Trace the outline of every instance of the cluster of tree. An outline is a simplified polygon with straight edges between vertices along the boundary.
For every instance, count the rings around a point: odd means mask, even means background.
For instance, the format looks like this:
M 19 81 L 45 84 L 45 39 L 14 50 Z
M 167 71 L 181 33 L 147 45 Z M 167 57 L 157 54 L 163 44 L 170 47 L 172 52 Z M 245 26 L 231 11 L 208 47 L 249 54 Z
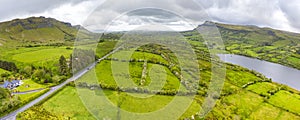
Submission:
M 13 80 L 17 80 L 15 79 L 20 80 L 22 80 L 26 77 L 22 74 L 18 73 L 13 73 L 5 72 L 1 74 L 0 75 L 0 82 L 4 82 L 5 80 L 9 80 L 9 81 Z
M 74 35 L 65 33 L 64 38 L 64 40 L 69 41 L 74 41 L 76 38 Z
M 60 75 L 67 75 L 71 72 L 70 71 L 69 69 L 70 69 L 67 63 L 67 62 L 66 58 L 62 55 L 59 60 L 59 71 Z
M 18 72 L 16 71 L 18 70 L 16 64 L 15 63 L 6 61 L 0 60 L 0 68 L 10 71 L 14 72 Z
M 46 110 L 46 109 L 39 105 L 35 106 L 31 107 L 32 108 L 28 110 L 19 114 L 18 114 L 17 118 L 19 119 L 26 120 L 30 120 L 34 119 L 45 120 L 54 119 L 52 120 L 57 119 L 57 120 L 60 119 L 64 119 L 64 117 L 63 116 L 59 116 L 53 113 Z
M 108 34 L 103 33 L 101 36 L 99 43 L 100 42 L 104 42 L 106 40 L 119 40 L 123 34 L 121 33 L 106 33 Z
M 22 68 L 18 69 L 15 63 L 0 60 L 0 68 L 10 71 L 13 71 L 14 73 L 13 75 L 8 73 L 2 73 L 0 79 L 0 81 L 7 80 L 12 77 L 16 78 L 15 77 L 15 75 L 18 74 L 24 78 L 30 78 L 36 82 L 39 83 L 60 83 L 66 79 L 67 79 L 67 77 L 71 76 L 73 72 L 72 68 L 76 68 L 74 70 L 74 72 L 76 72 L 84 68 L 95 61 L 95 56 L 94 51 L 90 50 L 76 49 L 75 48 L 73 56 L 71 54 L 69 59 L 62 55 L 59 59 L 57 65 L 49 67 L 43 66 L 44 67 L 39 66 L 29 65 L 25 65 L 25 67 L 20 67 Z
M 97 58 L 94 51 L 92 50 L 76 49 L 74 49 L 73 55 L 72 55 L 70 59 L 71 59 L 70 65 L 69 65 L 72 69 L 73 73 L 75 73 L 83 69 L 92 63 L 96 61 L 94 60 L 97 59 Z M 65 65 L 63 64 L 60 65 L 63 66 Z M 65 69 L 60 69 L 63 70 Z M 63 68 L 65 67 L 61 67 Z
M 108 89 L 109 90 L 119 91 L 133 93 L 147 93 L 163 95 L 167 95 L 171 96 L 178 95 L 184 96 L 186 95 L 190 95 L 199 94 L 195 91 L 179 91 L 175 89 L 171 89 L 155 90 L 151 90 L 138 87 L 127 87 L 129 88 L 119 87 L 114 85 L 100 84 L 101 85 L 95 84 L 88 84 L 85 82 L 79 82 L 75 85 L 78 87 L 82 88 L 86 88 L 94 90 Z
M 16 96 L 11 96 L 11 94 L 8 89 L 0 88 L 0 105 L 1 103 L 0 110 L 0 115 L 2 115 L 6 114 L 10 112 L 16 108 L 19 107 L 19 106 L 21 103 L 18 97 Z
M 42 83 L 46 83 L 53 82 L 52 79 L 53 74 L 52 70 L 48 69 L 45 67 L 41 67 L 29 66 L 25 66 L 24 68 L 19 70 L 19 73 L 23 75 L 24 75 L 24 77 L 28 78 L 32 78 L 32 80 L 36 81 L 34 82 Z
M 32 78 L 34 80 L 37 82 L 41 83 L 45 83 L 52 82 L 52 78 L 51 77 L 52 71 L 49 70 L 45 68 L 40 68 L 36 69 L 33 71 Z
M 136 59 L 132 58 L 129 60 L 120 60 L 117 58 L 105 58 L 105 60 L 119 61 L 124 62 L 145 62 L 145 60 L 143 59 Z M 169 64 L 164 63 L 160 61 L 155 58 L 150 58 L 152 59 L 147 60 L 148 63 L 157 64 L 167 67 L 169 67 Z
M 10 94 L 10 92 L 6 89 L 0 88 L 0 100 L 7 99 L 9 98 Z
M 58 66 L 54 66 L 50 68 L 45 67 L 38 67 L 31 65 L 26 66 L 19 70 L 19 73 L 25 77 L 26 78 L 30 78 L 36 82 L 41 83 L 60 83 L 66 79 L 67 77 L 72 75 L 71 70 L 70 62 L 68 62 L 72 60 L 67 60 L 63 55 L 59 58 L 58 62 Z M 0 76 L 5 77 L 4 75 L 2 76 L 2 75 Z
M 57 47 L 65 45 L 65 43 L 46 43 L 48 44 L 42 43 L 32 43 L 34 44 L 23 45 L 19 47 L 25 47 L 29 48 L 34 47 L 49 46 L 56 46 Z
M 7 80 L 10 75 L 8 72 L 5 72 L 1 74 L 0 77 L 0 82 L 4 82 L 2 81 Z

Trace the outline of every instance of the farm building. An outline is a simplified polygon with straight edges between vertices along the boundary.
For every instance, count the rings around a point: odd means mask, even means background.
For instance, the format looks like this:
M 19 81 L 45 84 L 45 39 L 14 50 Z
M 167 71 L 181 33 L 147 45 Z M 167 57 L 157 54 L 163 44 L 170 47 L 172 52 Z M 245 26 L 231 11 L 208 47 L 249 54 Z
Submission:
M 23 82 L 19 80 L 14 80 L 10 81 L 5 81 L 4 84 L 0 85 L 0 87 L 9 89 L 13 89 L 23 84 Z

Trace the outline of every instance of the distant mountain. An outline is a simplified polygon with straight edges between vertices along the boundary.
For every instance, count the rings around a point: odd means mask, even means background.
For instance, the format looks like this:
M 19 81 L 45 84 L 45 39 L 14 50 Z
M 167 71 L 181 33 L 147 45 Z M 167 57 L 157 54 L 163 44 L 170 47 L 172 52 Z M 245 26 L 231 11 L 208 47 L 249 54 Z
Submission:
M 214 25 L 218 28 L 222 36 L 222 39 L 227 43 L 231 41 L 235 41 L 238 43 L 243 41 L 247 41 L 247 43 L 252 44 L 269 46 L 273 45 L 277 45 L 276 42 L 286 40 L 284 44 L 281 45 L 286 47 L 286 45 L 291 46 L 300 46 L 300 34 L 284 31 L 274 29 L 270 28 L 263 28 L 252 25 L 236 25 L 224 24 L 208 21 L 207 21 L 203 24 L 198 26 L 198 28 L 201 27 L 205 26 Z
M 0 24 L 0 44 L 7 44 L 12 45 L 9 43 L 18 44 L 33 44 L 54 43 L 67 41 L 71 41 L 75 40 L 77 33 L 79 28 L 83 28 L 80 25 L 73 26 L 69 23 L 65 22 L 62 22 L 52 18 L 38 17 L 29 17 L 31 18 L 21 19 L 16 19 L 9 21 L 1 23 Z M 80 30 L 85 31 L 80 35 L 87 37 L 91 32 L 90 32 L 84 28 Z
M 223 40 L 225 44 L 225 48 L 228 52 L 252 57 L 282 64 L 285 65 L 291 66 L 295 68 L 300 69 L 300 34 L 285 31 L 277 30 L 270 28 L 263 28 L 251 25 L 233 25 L 217 23 L 207 21 L 203 24 L 198 26 L 198 27 L 189 33 L 196 34 L 195 30 L 204 27 L 216 26 L 219 30 Z

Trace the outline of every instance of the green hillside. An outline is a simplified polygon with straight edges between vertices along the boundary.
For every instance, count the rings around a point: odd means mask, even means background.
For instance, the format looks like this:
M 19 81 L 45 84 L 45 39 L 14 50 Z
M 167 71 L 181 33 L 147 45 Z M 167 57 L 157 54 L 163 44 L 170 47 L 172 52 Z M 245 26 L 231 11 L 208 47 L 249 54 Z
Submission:
M 28 46 L 26 47 L 41 45 L 53 45 L 66 43 L 66 42 L 75 40 L 77 36 L 78 30 L 81 27 L 77 25 L 75 26 L 74 26 L 69 23 L 66 22 L 62 22 L 52 18 L 38 17 L 29 17 L 31 18 L 21 19 L 16 19 L 9 21 L 1 23 L 0 24 L 0 41 L 1 47 L 12 47 L 19 46 L 17 47 Z M 85 32 L 81 32 L 81 36 L 87 37 L 92 34 L 88 31 L 84 29 L 81 29 Z
M 220 50 L 213 42 L 206 43 L 195 29 L 181 33 L 188 42 L 172 46 L 183 56 L 190 54 L 180 48 L 187 48 L 186 44 L 190 44 L 195 53 L 195 64 L 189 65 L 185 69 L 181 68 L 178 58 L 171 49 L 164 45 L 152 44 L 143 45 L 134 50 L 132 46 L 137 45 L 139 40 L 156 39 L 163 40 L 167 43 L 174 42 L 166 40 L 184 39 L 176 36 L 171 36 L 166 32 L 152 34 L 148 33 L 144 36 L 132 36 L 137 38 L 135 42 L 129 43 L 119 51 L 107 57 L 82 77 L 74 84 L 72 83 L 57 93 L 35 106 L 19 114 L 17 119 L 92 119 L 96 117 L 102 118 L 106 117 L 97 110 L 102 110 L 110 115 L 117 112 L 113 110 L 105 110 L 110 105 L 119 106 L 122 110 L 137 113 L 149 113 L 163 108 L 174 99 L 174 95 L 179 94 L 179 99 L 188 99 L 192 101 L 188 109 L 181 113 L 176 109 L 170 109 L 168 113 L 159 113 L 157 119 L 162 115 L 168 115 L 173 118 L 186 119 L 199 118 L 204 111 L 201 107 L 205 101 L 213 73 L 212 69 L 223 63 L 219 59 L 210 55 L 209 48 Z M 32 87 L 23 86 L 18 89 L 29 90 L 35 88 L 44 88 L 50 85 L 56 85 L 71 77 L 71 70 L 77 71 L 89 64 L 89 60 L 94 60 L 94 54 L 101 57 L 112 51 L 124 33 L 104 33 L 95 51 L 90 50 L 94 45 L 89 40 L 95 40 L 97 35 L 86 30 L 78 35 L 78 26 L 73 26 L 69 23 L 61 22 L 51 18 L 37 17 L 32 17 L 25 19 L 16 19 L 11 21 L 0 23 L 0 60 L 4 63 L 12 66 L 16 64 L 17 70 L 8 71 L 0 69 L 1 79 L 16 78 L 21 76 L 25 78 L 25 82 Z M 226 64 L 226 76 L 221 95 L 212 95 L 216 102 L 215 107 L 203 119 L 300 119 L 300 92 L 287 86 L 278 84 L 273 82 L 259 73 L 231 64 Z M 300 69 L 300 34 L 281 31 L 268 28 L 261 28 L 254 26 L 231 25 L 215 23 L 219 29 L 225 44 L 225 48 L 228 53 L 239 54 L 291 66 Z M 10 98 L 6 96 L 1 102 L 18 101 L 13 104 L 4 104 L 0 109 L 3 116 L 44 92 L 27 94 Z M 83 45 L 75 49 L 73 43 L 77 36 L 81 38 Z M 86 99 L 88 103 L 101 103 L 97 105 L 82 103 L 82 99 L 91 97 L 95 99 Z M 207 22 L 197 28 L 210 26 L 212 22 Z M 133 94 L 137 96 L 151 96 L 142 98 L 134 97 L 126 93 Z M 78 50 L 78 56 L 71 56 L 72 52 Z M 105 104 L 97 100 L 109 100 L 109 104 Z M 195 75 L 190 72 L 199 70 L 200 74 Z M 119 85 L 115 80 L 117 79 L 124 84 Z M 73 63 L 72 57 L 80 61 Z M 74 70 L 71 65 L 78 66 L 78 69 Z M 189 98 L 192 93 L 196 94 L 194 98 Z M 182 62 L 189 62 L 187 57 Z M 78 92 L 86 93 L 78 96 Z M 112 65 L 117 68 L 112 71 Z M 130 58 L 123 58 L 126 54 Z M 213 62 L 217 63 L 217 66 L 213 66 Z M 199 82 L 192 81 L 199 78 Z M 89 104 L 91 109 L 87 110 Z M 124 69 L 128 67 L 128 72 Z M 121 110 L 118 114 L 123 114 Z M 9 75 L 5 75 L 7 71 Z
M 300 34 L 283 31 L 273 29 L 269 28 L 262 28 L 255 26 L 230 25 L 225 24 L 215 23 L 216 27 L 219 29 L 227 51 L 231 53 L 243 55 L 252 57 L 278 63 L 300 69 Z M 207 22 L 202 25 L 199 25 L 199 29 L 201 27 L 210 25 L 210 22 Z
M 158 45 L 148 45 L 135 50 L 128 63 L 121 58 L 121 55 L 128 54 L 129 50 L 120 51 L 109 57 L 100 63 L 76 82 L 77 87 L 69 86 L 39 105 L 35 106 L 28 110 L 18 115 L 18 119 L 42 118 L 41 117 L 49 118 L 53 117 L 59 119 L 93 119 L 106 117 L 99 113 L 115 114 L 114 109 L 106 109 L 111 105 L 120 106 L 122 110 L 137 113 L 149 113 L 163 108 L 174 98 L 179 84 L 185 86 L 184 88 L 190 87 L 181 82 L 175 74 L 176 69 L 167 67 L 174 59 L 169 51 Z M 216 105 L 204 119 L 276 119 L 280 120 L 291 119 L 300 119 L 300 113 L 298 108 L 300 101 L 299 102 L 300 93 L 286 86 L 277 84 L 272 82 L 260 74 L 238 66 L 228 64 L 227 67 L 225 83 L 220 97 L 217 98 Z M 192 99 L 192 103 L 187 110 L 180 114 L 176 109 L 170 109 L 168 113 L 179 113 L 177 114 L 167 114 L 171 117 L 179 117 L 179 119 L 191 118 L 198 118 L 202 111 L 201 107 L 207 94 L 206 93 L 212 77 L 211 64 L 207 59 L 210 56 L 207 54 L 203 56 L 200 52 L 196 52 L 199 61 L 201 81 L 198 83 L 199 87 L 196 96 Z M 160 92 L 151 97 L 146 97 L 142 98 L 131 96 L 130 93 L 139 96 L 150 96 L 153 91 L 160 87 L 147 88 L 148 84 L 155 81 L 165 81 L 159 77 L 164 70 L 161 69 L 165 69 L 166 75 L 165 83 Z M 119 68 L 123 68 L 125 64 L 129 64 L 129 76 L 128 76 L 120 70 L 117 76 L 113 76 L 111 64 L 116 64 Z M 133 87 L 117 85 L 115 80 L 118 79 L 124 81 L 129 81 L 128 77 L 139 87 L 136 91 Z M 146 59 L 147 71 L 145 84 L 141 84 L 143 79 L 143 65 Z M 195 50 L 205 49 L 205 47 L 199 47 L 203 43 L 190 41 Z M 106 41 L 98 45 L 99 47 L 108 45 L 112 41 Z M 189 99 L 189 96 L 182 95 L 178 98 Z M 160 53 L 166 54 L 166 58 L 162 58 Z M 167 115 L 162 113 L 156 117 Z M 111 102 L 96 102 L 108 100 Z M 97 89 L 100 84 L 101 90 Z M 85 104 L 81 103 L 83 99 Z M 130 117 L 125 115 L 121 117 Z M 110 49 L 114 48 L 111 45 Z M 89 112 L 86 107 L 89 107 Z M 153 84 L 155 86 L 160 84 Z M 289 102 L 293 103 L 291 106 Z M 133 119 L 135 116 L 131 116 Z

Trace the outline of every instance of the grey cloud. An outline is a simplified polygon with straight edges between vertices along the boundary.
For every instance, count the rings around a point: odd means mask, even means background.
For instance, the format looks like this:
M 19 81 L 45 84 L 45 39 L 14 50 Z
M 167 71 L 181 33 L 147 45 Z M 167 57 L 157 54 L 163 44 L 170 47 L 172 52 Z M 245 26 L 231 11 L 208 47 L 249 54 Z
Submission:
M 289 28 L 294 28 L 300 31 L 300 16 L 298 13 L 300 10 L 300 2 L 296 0 L 292 0 L 288 2 L 283 0 L 209 0 L 192 0 L 188 1 L 184 0 L 162 0 L 158 1 L 148 0 L 108 0 L 100 5 L 88 18 L 82 25 L 87 26 L 95 25 L 103 29 L 113 21 L 116 20 L 122 20 L 124 21 L 112 25 L 123 25 L 127 22 L 128 25 L 138 25 L 150 23 L 160 23 L 168 25 L 172 25 L 172 24 L 183 20 L 176 15 L 181 16 L 187 20 L 191 21 L 195 24 L 200 24 L 205 20 L 212 20 L 218 22 L 234 24 L 242 24 L 264 26 L 288 30 L 293 30 Z M 0 20 L 6 18 L 13 17 L 24 14 L 42 13 L 46 11 L 50 11 L 60 6 L 67 4 L 78 4 L 87 0 L 28 0 L 24 1 L 16 0 L 0 0 Z M 71 14 L 78 14 L 76 13 L 68 13 Z M 87 16 L 86 14 L 81 16 Z M 93 1 L 95 0 L 88 0 Z M 161 9 L 163 10 L 156 10 Z
M 292 3 L 284 1 L 285 2 L 280 3 L 276 0 L 198 0 L 201 4 L 205 8 L 207 12 L 211 17 L 214 21 L 219 22 L 234 24 L 255 25 L 266 27 L 271 27 L 279 29 L 283 29 L 288 30 L 289 24 L 285 25 L 285 16 L 281 16 L 278 13 L 282 12 L 279 6 L 282 4 L 286 5 L 294 3 Z M 289 10 L 288 13 L 295 13 L 295 11 L 300 11 L 294 9 L 294 12 L 293 12 Z M 299 15 L 295 14 L 289 16 L 295 17 L 295 16 L 299 17 Z
M 164 19 L 168 19 L 175 18 L 174 14 L 171 13 L 163 10 L 157 9 L 152 9 L 148 8 L 150 9 L 146 9 L 138 10 L 134 11 L 127 15 L 132 16 L 151 16 Z
M 286 16 L 290 23 L 290 25 L 299 30 L 300 28 L 300 13 L 299 15 L 300 9 L 300 4 L 298 0 L 290 0 L 289 2 L 281 0 L 279 0 L 279 5 L 282 11 Z M 287 4 L 288 3 L 290 4 Z
M 231 2 L 235 2 L 237 1 L 227 0 L 196 0 L 205 8 L 209 8 L 213 7 L 222 8 L 226 8 L 231 7 L 229 6 L 233 3 Z
M 186 2 L 183 7 L 182 4 L 181 0 L 165 0 L 157 2 L 153 2 L 153 0 L 130 0 L 122 1 L 114 0 L 110 0 L 108 1 L 107 1 L 96 9 L 92 15 L 90 17 L 92 18 L 87 20 L 87 24 L 95 24 L 99 26 L 102 26 L 102 28 L 106 25 L 112 20 L 121 16 L 127 16 L 127 20 L 129 21 L 133 21 L 129 19 L 134 19 L 139 21 L 140 24 L 154 23 L 167 24 L 170 22 L 173 22 L 180 21 L 180 16 L 184 17 L 185 19 L 189 19 L 193 21 L 193 22 L 201 20 L 208 17 L 205 15 L 203 10 L 193 2 Z M 107 14 L 107 11 L 112 11 L 117 14 Z M 189 11 L 193 12 L 191 16 L 189 12 Z M 133 23 L 128 22 L 131 24 Z M 196 8 L 198 7 L 199 9 Z M 196 9 L 198 10 L 193 10 Z
M 87 0 L 1 0 L 0 3 L 1 7 L 0 8 L 0 14 L 1 18 L 0 19 L 3 19 L 12 17 L 20 15 L 28 14 L 32 14 L 44 12 L 52 9 L 58 7 L 63 4 L 77 4 Z

